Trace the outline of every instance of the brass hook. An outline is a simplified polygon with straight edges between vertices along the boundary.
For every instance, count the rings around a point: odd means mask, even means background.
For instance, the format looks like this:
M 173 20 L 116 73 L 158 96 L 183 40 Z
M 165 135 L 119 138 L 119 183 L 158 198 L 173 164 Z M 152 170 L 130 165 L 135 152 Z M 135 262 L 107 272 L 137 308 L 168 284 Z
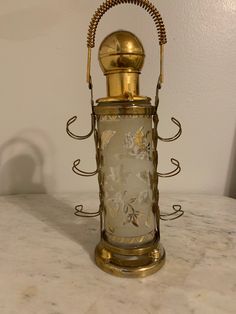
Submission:
M 80 159 L 79 159 L 75 161 L 74 161 L 72 169 L 76 174 L 84 177 L 90 177 L 96 175 L 98 173 L 98 169 L 92 172 L 88 172 L 80 170 L 78 167 L 78 166 L 80 163 Z
M 78 205 L 76 206 L 75 207 L 75 213 L 74 213 L 76 216 L 88 218 L 96 217 L 100 215 L 100 213 L 101 215 L 100 210 L 96 212 L 85 212 L 83 208 L 83 205 Z
M 182 132 L 182 128 L 181 124 L 178 120 L 173 117 L 172 116 L 171 120 L 174 124 L 178 126 L 179 130 L 176 134 L 175 136 L 169 138 L 165 138 L 161 137 L 158 135 L 158 139 L 164 142 L 172 142 L 176 140 L 181 136 Z
M 182 206 L 180 205 L 173 205 L 172 208 L 173 208 L 173 212 L 169 214 L 162 214 L 160 215 L 160 219 L 164 221 L 170 221 L 175 220 L 179 218 L 184 215 L 184 211 L 182 210 Z
M 71 132 L 69 128 L 71 124 L 72 124 L 77 120 L 77 116 L 74 116 L 68 120 L 66 127 L 66 131 L 68 135 L 74 139 L 79 140 L 83 140 L 88 138 L 93 134 L 94 130 L 94 117 L 92 113 L 91 116 L 91 128 L 90 132 L 86 135 L 82 136 L 77 135 Z
M 171 163 L 176 166 L 176 169 L 170 172 L 164 173 L 157 173 L 159 177 L 166 178 L 172 177 L 175 176 L 180 173 L 181 169 L 179 161 L 173 158 L 171 158 Z

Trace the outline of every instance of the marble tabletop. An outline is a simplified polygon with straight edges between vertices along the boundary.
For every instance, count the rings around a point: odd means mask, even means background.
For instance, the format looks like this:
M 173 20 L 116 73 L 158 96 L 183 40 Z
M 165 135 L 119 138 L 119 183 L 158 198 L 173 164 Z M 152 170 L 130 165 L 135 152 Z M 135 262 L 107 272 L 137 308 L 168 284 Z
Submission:
M 78 314 L 89 313 L 94 314 L 107 313 L 111 314 L 130 313 L 142 314 L 147 313 L 175 314 L 194 313 L 208 314 L 229 313 L 236 313 L 236 252 L 235 248 L 236 218 L 236 200 L 218 196 L 196 195 L 161 195 L 161 211 L 167 211 L 173 203 L 182 203 L 186 215 L 178 220 L 161 224 L 161 238 L 167 254 L 165 266 L 158 273 L 143 279 L 126 279 L 114 277 L 101 271 L 94 263 L 94 249 L 99 240 L 99 224 L 96 218 L 80 218 L 73 215 L 74 204 L 81 203 L 90 210 L 97 210 L 98 202 L 96 193 L 91 193 L 51 195 L 24 195 L 0 197 L 0 314 Z

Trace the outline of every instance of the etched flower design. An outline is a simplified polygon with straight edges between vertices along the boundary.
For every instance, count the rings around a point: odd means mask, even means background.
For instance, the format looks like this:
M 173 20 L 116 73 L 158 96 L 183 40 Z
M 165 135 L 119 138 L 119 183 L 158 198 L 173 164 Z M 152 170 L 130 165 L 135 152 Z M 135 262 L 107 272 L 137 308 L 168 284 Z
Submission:
M 125 134 L 124 145 L 127 150 L 128 150 L 128 154 L 135 157 L 135 158 L 143 160 L 144 159 L 150 159 L 151 145 L 151 143 L 149 138 L 150 130 L 145 133 L 144 132 L 144 127 L 140 127 L 135 133 L 133 136 L 131 132 L 129 132 Z
M 114 217 L 120 212 L 124 213 L 125 219 L 122 225 L 125 225 L 129 223 L 133 224 L 135 227 L 139 227 L 139 222 L 138 220 L 140 213 L 139 211 L 135 209 L 135 203 L 138 199 L 136 197 L 128 198 L 127 200 L 127 191 L 122 191 L 124 192 L 118 192 L 114 194 L 114 197 L 107 199 L 108 205 L 110 208 L 110 214 Z

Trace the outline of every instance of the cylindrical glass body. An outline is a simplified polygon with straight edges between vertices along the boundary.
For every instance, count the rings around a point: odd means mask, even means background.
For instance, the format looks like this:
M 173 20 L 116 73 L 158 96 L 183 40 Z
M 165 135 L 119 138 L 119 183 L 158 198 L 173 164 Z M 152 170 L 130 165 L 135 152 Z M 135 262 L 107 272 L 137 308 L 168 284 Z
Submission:
M 153 211 L 154 198 L 152 185 L 154 172 L 154 167 L 152 158 L 153 154 L 152 133 L 152 115 L 148 114 L 142 115 L 131 114 L 125 115 L 110 115 L 100 115 L 98 121 L 98 131 L 100 146 L 100 153 L 102 157 L 101 171 L 103 179 L 103 208 L 104 234 L 107 241 L 114 245 L 129 247 L 135 247 L 146 244 L 155 238 L 156 228 L 156 217 Z

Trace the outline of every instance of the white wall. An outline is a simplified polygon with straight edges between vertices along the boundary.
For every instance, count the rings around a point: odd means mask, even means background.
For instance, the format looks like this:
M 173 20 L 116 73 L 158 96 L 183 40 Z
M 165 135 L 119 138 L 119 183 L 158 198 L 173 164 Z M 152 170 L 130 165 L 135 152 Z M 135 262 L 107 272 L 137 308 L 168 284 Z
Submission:
M 73 129 L 79 133 L 86 133 L 89 128 L 89 116 L 90 112 L 89 95 L 85 81 L 86 63 L 86 36 L 88 24 L 92 15 L 101 1 L 95 0 L 11 0 L 0 2 L 0 58 L 1 62 L 0 81 L 0 194 L 19 193 L 90 190 L 97 189 L 96 177 L 87 179 L 78 177 L 71 172 L 72 160 L 81 157 L 81 167 L 87 170 L 95 170 L 94 145 L 92 139 L 82 142 L 73 141 L 65 134 L 65 123 L 72 115 L 79 115 L 79 119 Z M 236 46 L 236 2 L 232 0 L 166 0 L 154 1 L 162 14 L 168 33 L 168 44 L 166 48 L 165 84 L 161 94 L 160 111 L 160 132 L 162 136 L 172 135 L 176 130 L 169 120 L 173 115 L 182 121 L 184 132 L 182 138 L 173 144 L 159 144 L 160 160 L 159 171 L 172 170 L 169 160 L 172 156 L 180 160 L 183 168 L 182 174 L 172 179 L 162 179 L 160 186 L 162 191 L 175 191 L 222 194 L 236 196 L 236 132 L 235 128 L 236 116 L 235 60 Z M 142 94 L 154 97 L 156 81 L 158 74 L 158 47 L 156 31 L 152 20 L 148 14 L 139 7 L 124 5 L 109 11 L 101 21 L 97 34 L 97 46 L 108 33 L 122 28 L 134 32 L 141 40 L 146 50 L 146 61 L 141 80 L 141 88 Z M 105 81 L 97 63 L 97 47 L 93 54 L 93 73 L 95 88 L 95 98 L 105 96 Z

